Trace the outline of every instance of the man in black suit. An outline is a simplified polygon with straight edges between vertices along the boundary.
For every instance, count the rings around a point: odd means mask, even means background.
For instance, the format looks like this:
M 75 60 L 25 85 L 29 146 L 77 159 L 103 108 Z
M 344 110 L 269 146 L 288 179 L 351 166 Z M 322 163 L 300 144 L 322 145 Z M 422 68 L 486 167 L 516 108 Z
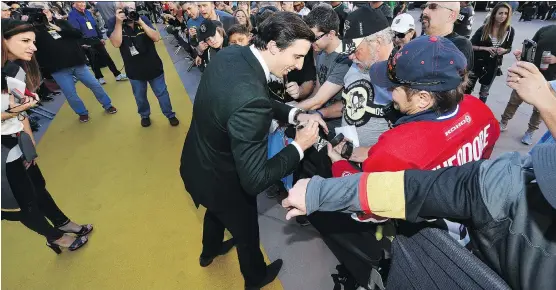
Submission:
M 246 289 L 258 289 L 274 280 L 283 264 L 280 259 L 266 267 L 260 247 L 256 195 L 284 176 L 291 174 L 303 157 L 303 152 L 317 141 L 319 125 L 327 131 L 326 124 L 318 114 L 306 114 L 299 110 L 270 99 L 267 81 L 271 74 L 282 76 L 295 69 L 301 69 L 305 57 L 315 36 L 300 17 L 290 12 L 278 12 L 259 25 L 260 34 L 255 35 L 251 47 L 230 46 L 223 50 L 214 57 L 206 69 L 200 81 L 194 104 L 192 120 L 182 153 L 180 172 L 186 188 L 197 206 L 201 204 L 207 208 L 204 220 L 203 237 L 203 251 L 200 257 L 200 266 L 207 267 L 216 256 L 226 253 L 236 243 L 241 271 L 244 277 Z M 292 124 L 304 123 L 304 128 L 297 131 L 295 141 L 273 157 L 267 160 L 269 130 L 272 118 Z M 225 228 L 232 234 L 233 240 L 223 241 Z

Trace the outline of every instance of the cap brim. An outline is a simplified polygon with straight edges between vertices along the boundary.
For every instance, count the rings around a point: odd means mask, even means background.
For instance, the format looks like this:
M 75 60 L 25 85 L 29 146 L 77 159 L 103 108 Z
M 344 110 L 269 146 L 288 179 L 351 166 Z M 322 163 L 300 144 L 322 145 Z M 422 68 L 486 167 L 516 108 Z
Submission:
M 387 74 L 387 69 L 388 61 L 382 61 L 376 63 L 371 66 L 369 73 L 370 78 L 372 83 L 377 86 L 384 88 L 391 88 L 400 86 L 390 81 Z
M 364 38 L 363 36 L 362 38 L 352 39 L 344 39 L 344 41 L 342 42 L 348 43 L 352 42 L 353 44 L 353 46 L 348 49 L 341 52 L 340 53 L 345 55 L 349 55 L 354 53 L 359 45 L 363 42 Z M 345 47 L 341 48 L 344 49 L 345 49 Z
M 556 208 L 556 144 L 541 144 L 534 147 L 531 153 L 536 180 L 544 197 L 553 208 Z

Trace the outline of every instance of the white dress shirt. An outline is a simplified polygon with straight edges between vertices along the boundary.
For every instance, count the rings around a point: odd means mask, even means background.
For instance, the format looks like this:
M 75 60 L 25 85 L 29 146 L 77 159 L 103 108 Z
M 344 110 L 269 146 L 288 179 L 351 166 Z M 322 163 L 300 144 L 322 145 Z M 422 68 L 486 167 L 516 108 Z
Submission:
M 268 82 L 270 79 L 270 73 L 269 69 L 262 56 L 259 50 L 253 45 L 251 45 L 250 48 L 252 52 L 257 59 L 261 65 L 265 73 L 265 77 Z M 296 123 L 294 119 L 295 112 L 299 109 L 296 108 L 292 108 L 289 113 L 288 121 L 291 125 Z M 294 141 L 290 144 L 292 144 L 296 147 L 298 151 L 300 156 L 300 160 L 304 158 L 304 154 L 303 150 L 299 144 Z

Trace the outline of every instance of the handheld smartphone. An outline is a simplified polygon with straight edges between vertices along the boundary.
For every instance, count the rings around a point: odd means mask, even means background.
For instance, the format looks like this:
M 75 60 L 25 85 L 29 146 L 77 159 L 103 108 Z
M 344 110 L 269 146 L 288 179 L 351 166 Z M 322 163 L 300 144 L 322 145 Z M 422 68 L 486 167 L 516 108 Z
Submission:
M 17 102 L 21 104 L 23 101 L 24 97 L 23 93 L 22 93 L 17 89 L 13 89 L 12 88 L 11 93 L 17 101 Z
M 521 61 L 524 61 L 532 63 L 534 62 L 537 47 L 537 43 L 534 41 L 527 39 L 523 40 L 523 45 L 521 57 Z

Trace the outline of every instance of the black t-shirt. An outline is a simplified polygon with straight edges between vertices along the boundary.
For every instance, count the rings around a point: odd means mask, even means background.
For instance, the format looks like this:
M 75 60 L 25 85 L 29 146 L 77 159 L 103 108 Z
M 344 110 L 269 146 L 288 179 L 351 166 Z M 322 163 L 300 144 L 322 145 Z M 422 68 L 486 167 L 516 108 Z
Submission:
M 54 24 L 62 29 L 58 32 L 45 26 L 40 26 L 36 27 L 36 46 L 37 48 L 36 57 L 42 72 L 50 74 L 67 68 L 85 65 L 86 61 L 86 56 L 81 46 L 82 36 L 81 31 L 75 28 L 66 20 L 54 20 Z
M 454 32 L 450 34 L 445 36 L 445 38 L 446 38 L 453 42 L 456 47 L 463 53 L 467 60 L 467 72 L 472 71 L 474 62 L 474 55 L 472 45 L 470 40 L 469 39 Z
M 144 31 L 139 24 L 135 23 L 133 28 L 124 22 L 122 29 L 122 43 L 119 49 L 125 66 L 125 70 L 128 77 L 133 80 L 151 80 L 159 76 L 163 73 L 163 64 L 157 52 L 153 41 Z M 108 30 L 107 35 L 110 36 L 114 30 L 115 24 L 115 17 L 112 17 L 107 24 Z M 150 27 L 154 29 L 153 25 L 146 16 L 141 16 L 142 20 Z M 132 53 L 135 49 L 139 54 L 133 55 Z
M 305 55 L 303 66 L 301 70 L 294 70 L 288 73 L 287 78 L 287 82 L 295 82 L 300 86 L 307 81 L 316 80 L 316 71 L 313 54 L 313 50 L 311 48 L 306 56 Z M 275 100 L 286 103 L 294 100 L 293 99 L 285 90 L 285 86 L 282 78 L 278 78 L 272 75 L 271 74 L 271 79 L 268 85 L 271 97 Z
M 472 28 L 474 17 L 474 11 L 473 6 L 469 5 L 465 7 L 462 7 L 458 16 L 458 18 L 454 25 L 454 31 L 458 34 L 463 36 L 468 37 L 470 36 L 472 32 Z
M 532 40 L 537 42 L 537 47 L 535 55 L 534 64 L 538 67 L 540 66 L 542 55 L 544 51 L 551 51 L 552 55 L 556 55 L 556 25 L 550 25 L 542 28 L 537 31 Z M 545 70 L 540 70 L 543 75 L 547 81 L 556 80 L 556 64 L 552 64 Z

